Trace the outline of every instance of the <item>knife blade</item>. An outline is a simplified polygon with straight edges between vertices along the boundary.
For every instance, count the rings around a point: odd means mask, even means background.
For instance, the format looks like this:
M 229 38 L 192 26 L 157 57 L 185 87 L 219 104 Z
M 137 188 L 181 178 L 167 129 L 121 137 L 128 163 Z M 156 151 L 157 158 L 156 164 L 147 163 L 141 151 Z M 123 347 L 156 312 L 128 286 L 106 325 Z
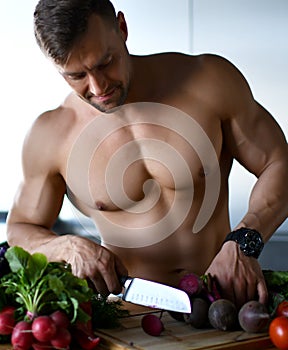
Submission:
M 124 287 L 124 291 L 122 297 L 123 300 L 136 304 L 149 307 L 154 308 L 171 311 L 186 313 L 191 313 L 191 306 L 189 297 L 186 292 L 176 288 L 156 282 L 151 281 L 139 278 L 125 277 L 121 277 L 121 283 Z

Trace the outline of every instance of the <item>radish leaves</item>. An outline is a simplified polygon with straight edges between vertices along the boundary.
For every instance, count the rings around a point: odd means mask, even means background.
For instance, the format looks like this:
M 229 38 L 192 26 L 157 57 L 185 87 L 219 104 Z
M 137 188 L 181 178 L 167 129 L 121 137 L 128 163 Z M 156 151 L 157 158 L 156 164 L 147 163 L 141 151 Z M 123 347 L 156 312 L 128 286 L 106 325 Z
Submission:
M 61 309 L 68 313 L 71 323 L 80 318 L 83 322 L 88 316 L 79 307 L 80 303 L 90 300 L 93 293 L 86 280 L 78 278 L 72 274 L 70 265 L 59 262 L 48 262 L 46 256 L 40 253 L 30 254 L 20 247 L 15 246 L 8 249 L 5 255 L 10 267 L 11 272 L 2 277 L 0 281 L 1 288 L 4 288 L 6 294 L 11 294 L 15 296 L 18 303 L 26 308 L 28 318 L 33 319 L 39 314 L 50 312 Z

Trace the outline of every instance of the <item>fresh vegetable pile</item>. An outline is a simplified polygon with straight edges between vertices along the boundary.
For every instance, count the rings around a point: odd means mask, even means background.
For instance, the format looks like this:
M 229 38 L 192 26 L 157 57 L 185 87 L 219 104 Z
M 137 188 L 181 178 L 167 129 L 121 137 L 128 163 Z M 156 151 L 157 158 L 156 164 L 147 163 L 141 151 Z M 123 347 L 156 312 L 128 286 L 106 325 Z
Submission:
M 107 327 L 117 325 L 117 320 L 122 311 L 119 304 L 110 303 L 99 296 L 94 295 L 86 280 L 78 278 L 72 274 L 70 265 L 58 262 L 49 262 L 44 254 L 36 253 L 31 255 L 20 247 L 13 247 L 9 248 L 7 244 L 0 247 L 0 343 L 11 343 L 14 349 L 20 350 L 61 349 L 70 349 L 71 343 L 78 350 L 79 348 L 88 350 L 95 349 L 100 341 L 100 338 L 95 336 L 93 331 L 94 327 L 93 320 L 97 318 L 98 324 L 104 318 Z M 95 308 L 97 316 L 93 313 Z M 113 323 L 109 322 L 113 317 Z M 107 317 L 107 310 L 110 312 Z
M 93 293 L 86 280 L 78 278 L 72 274 L 70 265 L 58 262 L 49 262 L 44 254 L 36 253 L 31 255 L 20 247 L 10 247 L 3 243 L 0 247 L 0 343 L 11 343 L 15 350 L 30 350 L 59 349 L 64 350 L 75 349 L 94 350 L 98 345 L 101 339 L 94 334 L 95 328 L 110 328 L 119 326 L 119 318 L 129 315 L 128 311 L 122 309 L 121 300 L 111 302 Z M 195 328 L 213 327 L 222 331 L 241 329 L 247 332 L 269 332 L 270 337 L 275 346 L 281 350 L 288 350 L 288 272 L 282 271 L 263 271 L 269 293 L 269 302 L 266 306 L 253 299 L 243 305 L 241 309 L 237 310 L 235 305 L 227 299 L 222 298 L 216 280 L 209 275 L 198 276 L 192 273 L 185 275 L 180 281 L 178 287 L 188 293 L 191 303 L 191 314 L 169 312 L 172 317 L 181 322 L 185 322 Z M 146 333 L 153 336 L 159 336 L 166 329 L 160 317 L 153 314 L 146 314 L 142 319 L 141 326 Z
M 270 337 L 275 346 L 282 350 L 288 350 L 288 272 L 282 271 L 267 271 L 263 271 L 269 293 L 269 301 L 268 305 L 264 305 L 254 299 L 243 305 L 239 311 L 230 300 L 222 298 L 216 280 L 210 275 L 197 276 L 196 274 L 190 273 L 184 276 L 179 283 L 178 288 L 184 290 L 189 296 L 191 303 L 191 314 L 185 314 L 173 312 L 169 312 L 172 317 L 181 322 L 185 322 L 195 328 L 202 328 L 211 327 L 225 331 L 242 329 L 250 333 L 269 332 Z M 149 335 L 158 336 L 166 329 L 160 317 L 152 314 L 143 316 L 141 325 L 144 331 Z
M 276 347 L 281 350 L 288 350 L 288 272 L 284 271 L 264 271 L 264 276 L 266 281 L 267 287 L 270 293 L 270 299 L 269 303 L 271 316 L 271 322 L 269 326 L 269 332 L 270 338 Z

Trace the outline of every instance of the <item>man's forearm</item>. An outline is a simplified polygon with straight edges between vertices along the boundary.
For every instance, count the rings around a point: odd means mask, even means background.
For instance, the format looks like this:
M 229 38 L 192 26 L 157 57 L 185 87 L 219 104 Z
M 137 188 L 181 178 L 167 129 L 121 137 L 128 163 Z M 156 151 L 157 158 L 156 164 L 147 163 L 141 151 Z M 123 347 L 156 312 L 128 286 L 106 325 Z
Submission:
M 287 184 L 288 174 L 288 162 L 283 161 L 274 164 L 267 168 L 261 175 L 255 185 L 251 193 L 248 211 L 236 228 L 243 227 L 249 227 L 257 230 L 262 234 L 264 242 L 267 242 L 272 235 L 288 216 L 288 188 Z
M 69 239 L 65 236 L 57 236 L 54 232 L 43 227 L 31 224 L 21 223 L 15 223 L 11 224 L 7 223 L 7 240 L 9 245 L 12 246 L 18 245 L 32 254 L 38 252 L 45 254 L 50 261 L 60 261 L 64 260 L 65 246 L 67 246 Z

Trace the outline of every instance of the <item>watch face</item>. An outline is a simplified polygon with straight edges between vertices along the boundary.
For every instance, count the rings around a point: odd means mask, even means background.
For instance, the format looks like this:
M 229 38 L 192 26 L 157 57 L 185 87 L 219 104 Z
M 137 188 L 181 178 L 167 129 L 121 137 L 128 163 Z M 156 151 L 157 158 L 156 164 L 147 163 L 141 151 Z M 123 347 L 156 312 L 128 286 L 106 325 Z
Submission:
M 261 237 L 258 233 L 251 230 L 245 232 L 240 244 L 241 249 L 245 255 L 258 257 L 261 252 L 263 247 L 263 243 Z
M 236 242 L 238 243 L 241 250 L 246 256 L 251 256 L 257 259 L 259 256 L 264 246 L 264 243 L 262 239 L 261 234 L 257 231 L 253 229 L 243 227 L 229 233 L 226 238 L 224 242 L 224 243 L 231 240 Z

